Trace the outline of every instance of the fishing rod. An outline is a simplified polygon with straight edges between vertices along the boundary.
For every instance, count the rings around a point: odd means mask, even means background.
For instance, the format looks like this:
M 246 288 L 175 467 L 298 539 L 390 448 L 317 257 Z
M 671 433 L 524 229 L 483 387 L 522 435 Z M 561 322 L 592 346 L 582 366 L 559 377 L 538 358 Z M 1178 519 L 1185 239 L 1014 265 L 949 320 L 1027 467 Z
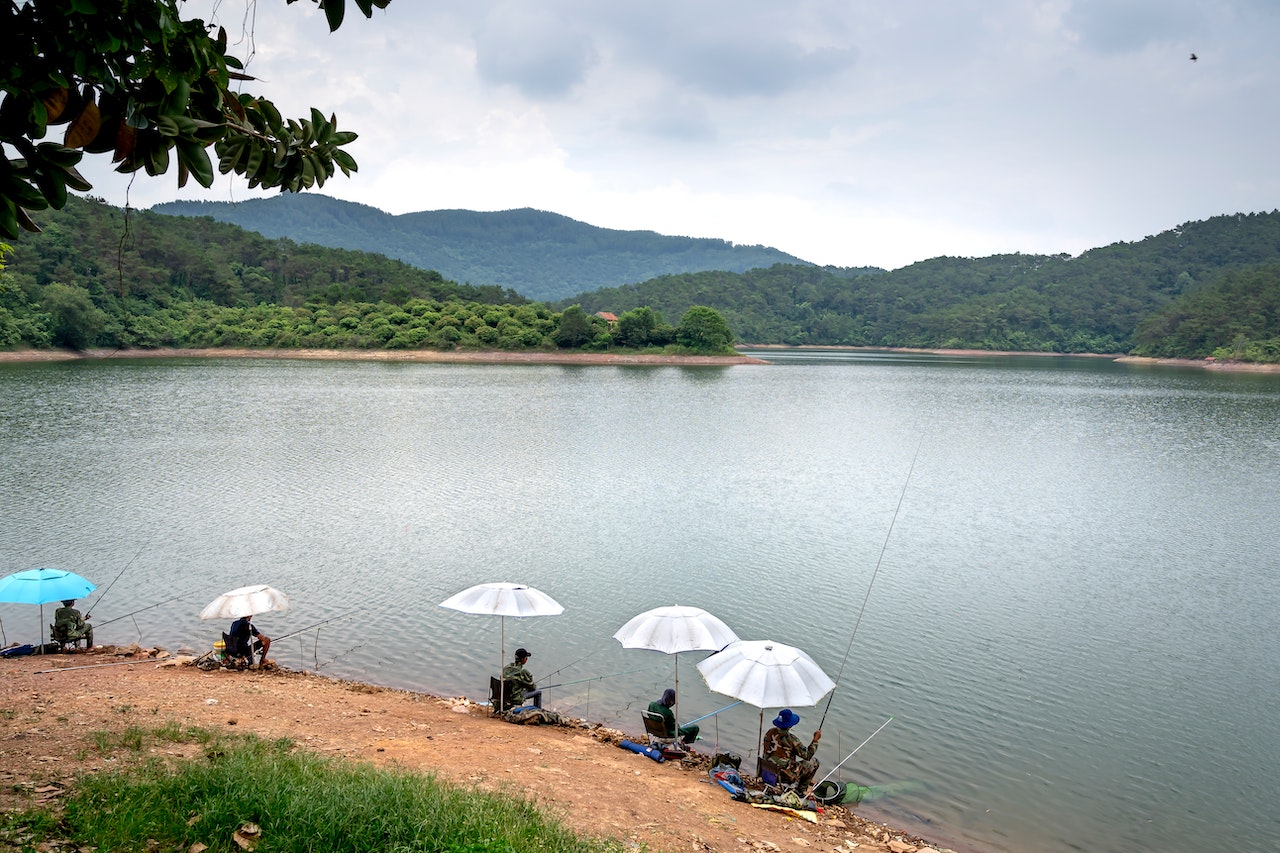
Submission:
M 559 683 L 545 686 L 538 689 L 544 690 L 587 682 L 595 681 L 643 671 L 650 671 L 656 667 L 644 667 L 620 672 Z
M 598 652 L 601 648 L 598 648 L 593 651 L 581 657 L 570 663 L 565 665 L 543 677 L 549 678 L 589 658 Z
M 93 604 L 93 610 L 98 607 L 105 596 L 120 578 L 136 560 L 154 538 L 158 530 L 152 533 L 135 554 L 131 560 L 125 565 L 103 592 L 99 594 L 97 601 Z M 90 618 L 91 612 L 86 612 L 84 619 Z
M 342 619 L 350 618 L 356 615 L 358 611 L 352 611 L 340 615 L 328 618 L 299 629 L 297 629 L 279 637 L 273 639 L 273 642 L 277 642 L 312 630 L 328 623 Z
M 814 786 L 815 788 L 823 782 L 830 778 L 835 772 L 877 734 L 891 722 L 895 719 L 892 715 L 840 762 L 836 765 L 820 780 Z
M 193 594 L 196 590 L 191 590 L 169 598 L 157 603 L 145 606 L 136 610 L 122 615 L 98 624 L 99 629 L 122 619 L 131 617 L 139 613 L 147 610 L 156 608 L 173 601 L 188 597 Z
M 870 580 L 860 609 L 843 659 L 831 692 L 828 697 L 824 712 L 817 729 L 821 730 L 842 675 L 868 601 L 872 589 L 903 502 L 923 441 L 922 435 L 912 459 L 904 484 Z
M 136 660 L 112 663 L 83 665 L 56 668 L 36 671 L 36 674 L 41 674 L 56 673 L 74 670 L 80 670 L 88 668 L 98 668 L 140 664 L 145 663 L 157 663 L 156 659 L 149 658 L 144 660 Z
M 742 704 L 742 700 L 738 700 L 717 710 L 694 719 L 687 722 L 681 725 L 686 726 L 701 722 L 701 721 L 713 716 L 717 715 L 722 712 L 738 705 Z

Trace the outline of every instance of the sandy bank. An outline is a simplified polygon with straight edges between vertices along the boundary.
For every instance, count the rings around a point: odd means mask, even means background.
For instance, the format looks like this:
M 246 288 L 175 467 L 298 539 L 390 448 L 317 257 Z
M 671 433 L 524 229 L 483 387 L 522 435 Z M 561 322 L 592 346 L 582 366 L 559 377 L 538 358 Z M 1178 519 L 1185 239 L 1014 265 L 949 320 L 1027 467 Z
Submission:
M 746 364 L 768 364 L 763 360 L 747 356 L 708 356 L 566 352 L 447 351 L 423 350 L 254 349 L 242 348 L 168 349 L 92 350 L 77 352 L 66 350 L 36 350 L 30 349 L 0 352 L 0 361 L 57 361 L 141 358 L 264 358 L 306 360 L 346 360 L 392 362 L 443 363 L 592 365 L 641 365 L 716 366 Z

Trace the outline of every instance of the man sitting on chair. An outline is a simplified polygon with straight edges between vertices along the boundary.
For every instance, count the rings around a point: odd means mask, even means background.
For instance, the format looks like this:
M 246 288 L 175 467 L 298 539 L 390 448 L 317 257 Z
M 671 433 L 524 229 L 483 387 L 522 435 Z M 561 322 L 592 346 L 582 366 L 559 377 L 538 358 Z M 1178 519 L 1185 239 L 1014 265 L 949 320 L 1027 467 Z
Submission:
M 266 634 L 261 634 L 257 628 L 251 624 L 251 615 L 247 615 L 235 621 L 228 632 L 231 642 L 226 652 L 233 657 L 247 658 L 251 667 L 253 663 L 253 652 L 259 651 L 259 665 L 265 665 L 271 640 Z
M 648 712 L 661 716 L 665 720 L 665 737 L 677 737 L 677 726 L 672 708 L 675 704 L 676 695 L 673 689 L 667 687 L 659 700 L 649 703 Z M 700 729 L 695 723 L 679 727 L 678 734 L 686 747 L 694 743 L 698 736 Z
M 78 640 L 85 639 L 87 649 L 93 647 L 93 628 L 74 606 L 75 599 L 62 601 L 62 606 L 56 610 L 54 624 L 55 634 L 78 645 Z
M 511 704 L 516 707 L 523 704 L 528 698 L 536 708 L 542 708 L 541 699 L 542 691 L 537 689 L 535 681 L 523 664 L 532 656 L 525 648 L 518 648 L 515 653 L 514 662 L 505 666 L 502 672 L 502 680 L 508 683 L 508 691 Z
M 773 722 L 773 727 L 764 736 L 762 750 L 764 756 L 778 768 L 783 782 L 794 785 L 803 794 L 811 784 L 819 765 L 814 755 L 822 734 L 820 730 L 814 732 L 811 742 L 806 746 L 790 730 L 801 720 L 790 708 L 782 710 Z

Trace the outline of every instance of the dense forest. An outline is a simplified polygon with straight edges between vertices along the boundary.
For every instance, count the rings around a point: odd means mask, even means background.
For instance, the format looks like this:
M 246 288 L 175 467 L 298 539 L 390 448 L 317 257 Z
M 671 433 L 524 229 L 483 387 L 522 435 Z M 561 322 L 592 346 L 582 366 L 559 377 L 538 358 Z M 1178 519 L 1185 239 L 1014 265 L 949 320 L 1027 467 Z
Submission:
M 731 342 L 1089 353 L 1132 353 L 1155 356 L 1280 361 L 1280 213 L 1224 216 L 1189 224 L 1134 243 L 1119 243 L 1071 257 L 1014 254 L 979 258 L 936 258 L 890 272 L 783 263 L 744 272 L 686 272 L 580 295 L 558 304 L 534 303 L 507 287 L 469 285 L 378 255 L 272 239 L 215 221 L 119 210 L 98 201 L 73 198 L 64 211 L 43 213 L 43 232 L 18 238 L 0 284 L 0 347 L 31 346 L 199 346 L 549 349 L 563 346 L 595 350 L 661 348 L 722 352 Z
M 805 263 L 800 259 L 769 247 L 736 245 L 720 239 L 668 236 L 649 231 L 625 231 L 595 227 L 558 214 L 529 209 L 489 212 L 462 210 L 426 211 L 394 215 L 367 206 L 305 192 L 239 202 L 171 202 L 155 206 L 153 211 L 170 215 L 208 217 L 272 237 L 285 237 L 301 242 L 379 253 L 424 268 L 438 270 L 446 279 L 511 288 L 532 299 L 554 301 L 584 291 L 645 280 L 664 274 L 708 270 L 740 271 L 782 263 Z
M 936 258 L 890 272 L 777 265 L 740 274 L 711 272 L 663 276 L 647 282 L 578 295 L 572 299 L 589 311 L 620 311 L 644 304 L 672 316 L 691 304 L 707 305 L 719 311 L 744 343 L 1007 350 L 1079 353 L 1143 353 L 1203 358 L 1225 348 L 1265 361 L 1280 339 L 1280 317 L 1274 309 L 1275 265 L 1280 262 L 1280 212 L 1218 217 L 1182 226 L 1135 243 L 1118 243 L 1077 256 L 1004 255 L 981 258 Z M 1187 332 L 1198 323 L 1204 328 L 1199 336 Z
M 0 251 L 0 347 L 234 347 L 414 348 L 531 350 L 569 348 L 604 351 L 618 348 L 700 353 L 729 351 L 734 336 L 718 313 L 701 306 L 688 306 L 675 327 L 646 306 L 625 313 L 614 322 L 588 316 L 577 307 L 559 313 L 498 286 L 467 286 L 384 256 L 271 239 L 226 224 L 117 209 L 99 201 L 71 198 L 63 211 L 41 211 L 42 232 L 22 235 Z

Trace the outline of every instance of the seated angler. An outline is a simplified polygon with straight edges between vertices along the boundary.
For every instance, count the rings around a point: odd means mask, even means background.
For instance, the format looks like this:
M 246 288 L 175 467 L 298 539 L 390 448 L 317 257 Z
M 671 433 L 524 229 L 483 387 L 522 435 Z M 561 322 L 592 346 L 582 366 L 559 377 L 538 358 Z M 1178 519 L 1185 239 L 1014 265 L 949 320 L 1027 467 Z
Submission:
M 247 658 L 251 667 L 253 663 L 253 652 L 259 652 L 259 665 L 265 665 L 267 661 L 267 654 L 272 640 L 251 624 L 252 615 L 247 615 L 234 621 L 228 633 L 229 641 L 226 651 L 229 656 Z
M 790 708 L 782 710 L 773 722 L 773 726 L 764 736 L 762 748 L 763 755 L 777 767 L 783 782 L 794 785 L 802 793 L 807 792 L 820 764 L 814 755 L 822 734 L 820 730 L 814 732 L 811 742 L 807 746 L 790 731 L 801 719 Z
M 525 648 L 517 648 L 514 657 L 514 662 L 505 666 L 502 672 L 502 678 L 508 685 L 508 693 L 512 706 L 523 705 L 526 699 L 531 700 L 535 707 L 541 708 L 542 691 L 537 689 L 535 681 L 523 664 L 532 656 Z
M 676 698 L 675 691 L 668 687 L 659 699 L 649 704 L 648 711 L 652 714 L 657 714 L 663 718 L 665 725 L 665 737 L 677 737 L 677 727 L 673 709 Z M 678 727 L 678 735 L 686 747 L 694 743 L 698 736 L 700 729 L 696 723 Z
M 93 635 L 93 628 L 87 621 L 89 617 L 83 617 L 78 610 L 74 608 L 75 599 L 62 601 L 62 606 L 56 610 L 54 624 L 55 639 L 64 639 L 70 642 L 77 642 L 82 639 L 86 642 L 86 648 L 92 648 L 94 644 Z

